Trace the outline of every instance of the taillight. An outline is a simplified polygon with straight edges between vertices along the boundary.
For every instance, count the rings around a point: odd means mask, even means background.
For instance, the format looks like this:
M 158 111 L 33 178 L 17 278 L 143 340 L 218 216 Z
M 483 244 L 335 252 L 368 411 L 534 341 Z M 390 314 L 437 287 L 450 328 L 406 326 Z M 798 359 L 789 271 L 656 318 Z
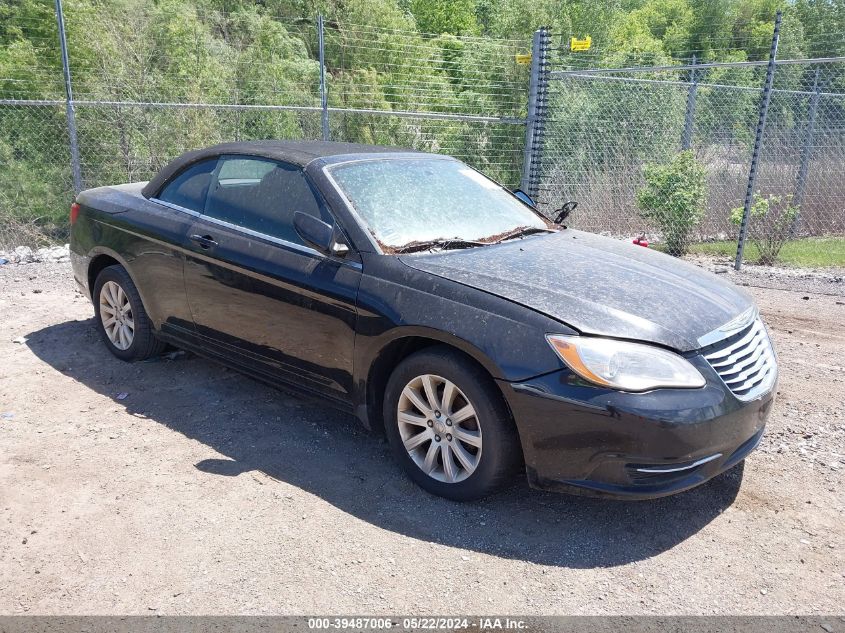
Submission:
M 73 225 L 76 221 L 78 217 L 80 210 L 80 206 L 77 202 L 73 202 L 70 208 L 70 224 Z

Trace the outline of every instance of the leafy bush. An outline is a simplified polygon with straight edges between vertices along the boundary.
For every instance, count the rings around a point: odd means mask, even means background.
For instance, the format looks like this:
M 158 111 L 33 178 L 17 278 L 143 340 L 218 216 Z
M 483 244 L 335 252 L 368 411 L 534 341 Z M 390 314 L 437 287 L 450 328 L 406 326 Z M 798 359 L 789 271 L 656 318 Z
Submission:
M 790 239 L 791 227 L 799 212 L 799 207 L 792 204 L 792 196 L 763 196 L 759 191 L 754 193 L 753 202 L 750 208 L 747 234 L 758 248 L 759 254 L 758 262 L 765 265 L 771 265 L 775 263 L 781 250 L 786 242 Z M 740 225 L 742 221 L 744 207 L 732 208 L 730 219 L 733 224 Z
M 679 153 L 667 163 L 653 163 L 645 166 L 644 173 L 646 184 L 637 193 L 636 202 L 642 216 L 654 221 L 660 226 L 668 253 L 675 256 L 683 256 L 688 250 L 690 233 L 703 217 L 706 199 L 705 167 L 695 159 L 692 151 L 688 150 Z

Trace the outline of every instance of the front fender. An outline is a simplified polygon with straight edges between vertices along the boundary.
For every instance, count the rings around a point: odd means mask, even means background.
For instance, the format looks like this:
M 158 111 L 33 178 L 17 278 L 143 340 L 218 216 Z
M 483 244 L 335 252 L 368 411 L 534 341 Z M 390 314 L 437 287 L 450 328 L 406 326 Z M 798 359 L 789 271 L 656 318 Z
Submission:
M 359 287 L 354 366 L 355 406 L 361 419 L 373 414 L 372 399 L 367 397 L 367 386 L 373 368 L 397 340 L 412 338 L 426 339 L 450 345 L 474 359 L 495 379 L 517 382 L 563 368 L 563 364 L 545 340 L 547 332 L 573 333 L 569 328 L 525 307 L 465 285 L 421 272 L 406 266 L 391 256 L 365 256 L 364 273 Z

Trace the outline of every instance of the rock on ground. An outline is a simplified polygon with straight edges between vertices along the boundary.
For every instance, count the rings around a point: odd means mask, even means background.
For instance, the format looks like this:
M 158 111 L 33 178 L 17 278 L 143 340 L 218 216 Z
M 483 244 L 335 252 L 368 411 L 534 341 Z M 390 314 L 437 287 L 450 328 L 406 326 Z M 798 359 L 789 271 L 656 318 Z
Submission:
M 4 252 L 0 251 L 0 259 L 5 259 L 8 263 L 19 264 L 24 264 L 40 262 L 54 262 L 59 263 L 69 261 L 69 244 L 55 246 L 39 248 L 34 250 L 27 246 L 20 246 L 10 251 Z

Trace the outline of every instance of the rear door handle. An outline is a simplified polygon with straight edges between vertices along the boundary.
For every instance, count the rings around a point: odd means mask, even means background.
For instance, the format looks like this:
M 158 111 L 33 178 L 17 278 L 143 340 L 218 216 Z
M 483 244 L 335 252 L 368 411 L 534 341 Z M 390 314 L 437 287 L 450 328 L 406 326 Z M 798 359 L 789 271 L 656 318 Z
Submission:
M 211 235 L 201 235 L 195 234 L 190 236 L 190 239 L 198 243 L 200 247 L 207 250 L 218 245 L 218 244 Z

